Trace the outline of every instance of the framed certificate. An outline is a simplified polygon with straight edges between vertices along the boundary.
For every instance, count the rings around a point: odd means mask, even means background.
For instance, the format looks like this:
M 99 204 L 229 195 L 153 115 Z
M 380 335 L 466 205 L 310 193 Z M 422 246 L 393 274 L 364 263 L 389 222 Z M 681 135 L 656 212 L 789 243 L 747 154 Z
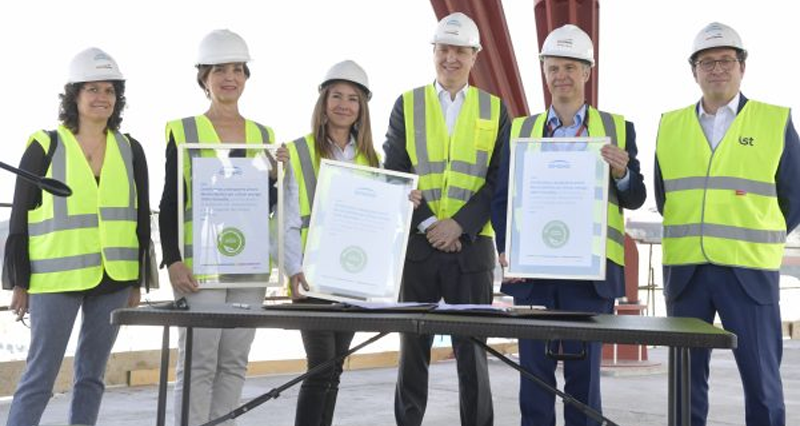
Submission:
M 410 191 L 416 188 L 418 179 L 416 175 L 350 164 L 323 159 L 320 165 L 303 262 L 303 271 L 311 290 L 304 293 L 310 296 L 334 301 L 357 301 L 396 302 L 399 292 L 413 207 L 408 198 Z
M 183 259 L 192 258 L 191 269 L 201 288 L 267 287 L 272 266 L 270 253 L 282 252 L 282 244 L 272 247 L 271 233 L 282 238 L 282 233 L 277 232 L 277 222 L 282 222 L 281 208 L 276 209 L 277 215 L 270 216 L 269 172 L 274 165 L 274 151 L 278 147 L 250 144 L 208 144 L 187 143 L 179 145 L 178 166 L 178 207 L 179 241 L 184 242 L 186 232 L 192 232 L 191 244 L 179 244 Z M 185 159 L 189 159 L 191 182 L 187 185 L 188 193 L 184 196 L 183 173 Z M 282 180 L 282 166 L 277 162 L 279 180 Z M 190 208 L 186 210 L 184 198 L 191 200 Z M 278 183 L 280 207 L 282 185 Z
M 554 138 L 516 139 L 511 141 L 507 224 L 505 253 L 509 264 L 505 275 L 509 277 L 587 280 L 605 280 L 608 189 L 609 190 L 609 165 L 602 159 L 600 151 L 603 145 L 610 143 L 610 138 Z

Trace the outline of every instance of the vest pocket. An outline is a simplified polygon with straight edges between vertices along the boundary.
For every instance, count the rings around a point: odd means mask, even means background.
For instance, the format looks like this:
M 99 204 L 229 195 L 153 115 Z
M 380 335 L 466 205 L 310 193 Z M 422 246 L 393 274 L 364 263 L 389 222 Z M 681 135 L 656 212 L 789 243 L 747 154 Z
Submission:
M 497 124 L 490 120 L 477 119 L 475 124 L 474 135 L 475 147 L 479 150 L 489 151 L 491 152 L 497 132 Z

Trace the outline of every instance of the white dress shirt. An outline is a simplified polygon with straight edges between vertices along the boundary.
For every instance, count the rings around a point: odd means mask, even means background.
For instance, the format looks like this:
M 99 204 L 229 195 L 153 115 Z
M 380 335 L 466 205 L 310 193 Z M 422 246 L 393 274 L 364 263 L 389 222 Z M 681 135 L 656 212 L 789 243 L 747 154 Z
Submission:
M 436 81 L 434 84 L 439 100 L 448 130 L 448 134 L 452 135 L 454 126 L 464 102 L 469 85 L 466 85 L 456 93 L 455 99 L 452 98 L 450 93 Z
M 712 151 L 714 151 L 726 133 L 736 116 L 740 100 L 740 93 L 737 93 L 735 97 L 727 104 L 719 108 L 715 114 L 709 114 L 704 109 L 702 99 L 698 105 L 698 116 L 700 124 Z
M 284 224 L 285 237 L 284 242 L 284 268 L 287 275 L 291 277 L 302 271 L 302 258 L 303 260 L 301 235 L 302 221 L 299 209 L 299 183 L 295 180 L 289 163 L 286 167 L 284 177 L 284 213 L 285 217 Z M 350 139 L 343 149 L 330 140 L 326 141 L 332 146 L 334 160 L 343 162 L 354 163 L 357 155 L 357 151 L 355 138 L 351 135 Z

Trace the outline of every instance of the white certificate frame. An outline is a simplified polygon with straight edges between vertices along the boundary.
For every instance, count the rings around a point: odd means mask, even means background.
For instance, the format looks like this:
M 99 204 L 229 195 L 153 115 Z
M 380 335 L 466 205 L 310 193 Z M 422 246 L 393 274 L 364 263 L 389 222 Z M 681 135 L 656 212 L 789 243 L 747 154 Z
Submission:
M 177 160 L 178 228 L 178 244 L 181 258 L 184 258 L 184 215 L 185 211 L 183 170 L 184 166 L 184 158 L 190 150 L 208 150 L 229 151 L 233 150 L 264 151 L 270 158 L 266 163 L 270 169 L 274 161 L 277 165 L 277 184 L 278 198 L 275 213 L 277 221 L 277 250 L 278 286 L 283 289 L 286 277 L 283 269 L 284 245 L 284 203 L 283 182 L 285 169 L 280 161 L 275 161 L 278 145 L 262 144 L 232 143 L 225 143 L 184 143 L 178 145 Z M 255 288 L 268 287 L 269 281 L 244 279 L 233 282 L 215 282 L 198 280 L 199 289 Z
M 342 302 L 382 302 L 395 303 L 398 299 L 414 205 L 408 200 L 408 193 L 418 187 L 418 175 L 323 159 L 320 165 L 304 255 L 302 269 L 311 290 L 303 292 L 307 296 Z M 372 250 L 368 253 L 363 248 L 385 240 L 390 242 L 384 253 L 378 254 Z M 364 215 L 357 227 L 353 215 L 359 208 Z M 341 202 L 343 195 L 354 198 L 349 206 Z M 336 191 L 344 191 L 348 188 L 355 188 L 352 193 L 340 195 Z M 376 191 L 367 185 L 367 181 L 381 187 Z M 369 208 L 363 208 L 371 196 L 373 201 Z M 382 231 L 376 231 L 387 223 L 392 225 Z M 389 264 L 385 269 L 380 267 L 380 263 Z M 343 181 L 343 177 L 350 177 L 350 181 Z M 382 251 L 385 247 L 372 247 Z M 336 187 L 331 183 L 335 177 Z M 400 207 L 390 211 L 392 206 Z
M 603 159 L 600 153 L 600 149 L 611 142 L 609 137 L 578 137 L 574 138 L 517 138 L 510 141 L 510 154 L 505 253 L 508 266 L 504 272 L 504 277 L 567 280 L 587 280 L 594 281 L 605 280 L 606 272 L 606 249 L 608 194 L 610 182 L 609 165 Z M 543 214 L 542 221 L 547 221 L 541 229 L 525 229 L 522 212 L 524 211 L 522 190 L 525 171 L 526 156 L 540 154 L 545 152 L 554 159 L 558 152 L 591 152 L 596 153 L 593 160 L 595 167 L 593 177 L 594 196 L 591 209 L 592 223 L 589 250 L 591 257 L 587 259 L 587 251 L 566 254 L 558 252 L 561 248 L 550 248 L 551 253 L 535 252 L 529 249 L 525 251 L 525 259 L 531 259 L 530 253 L 541 255 L 542 261 L 523 261 L 521 251 L 523 244 L 531 247 L 532 238 L 548 239 L 547 229 L 555 229 L 556 234 L 569 235 L 569 226 L 565 232 L 557 229 L 563 225 L 563 220 L 554 220 L 551 215 Z M 569 266 L 570 259 L 579 259 Z M 561 212 L 567 215 L 575 212 Z M 553 222 L 553 227 L 547 228 Z

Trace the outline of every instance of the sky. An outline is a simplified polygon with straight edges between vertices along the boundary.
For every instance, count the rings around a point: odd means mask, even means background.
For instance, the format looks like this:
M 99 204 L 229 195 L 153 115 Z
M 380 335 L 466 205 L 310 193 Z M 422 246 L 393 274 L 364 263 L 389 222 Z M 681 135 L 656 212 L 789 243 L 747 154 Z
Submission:
M 278 141 L 290 141 L 310 132 L 310 117 L 322 77 L 333 63 L 352 58 L 367 70 L 373 95 L 370 105 L 375 143 L 380 151 L 393 102 L 404 91 L 431 82 L 435 76 L 429 42 L 437 21 L 428 0 L 367 0 L 213 1 L 115 2 L 88 0 L 49 1 L 5 2 L 0 13 L 0 51 L 4 59 L 0 77 L 4 84 L 0 115 L 4 130 L 0 161 L 18 164 L 29 135 L 38 129 L 52 129 L 57 125 L 58 95 L 63 90 L 70 58 L 89 45 L 103 48 L 116 59 L 127 79 L 127 106 L 122 127 L 144 145 L 149 165 L 151 202 L 156 208 L 163 188 L 164 126 L 168 120 L 204 113 L 209 103 L 196 83 L 194 66 L 198 42 L 209 30 L 228 28 L 245 37 L 254 60 L 250 65 L 252 74 L 240 103 L 242 115 L 274 128 Z M 600 0 L 600 65 L 599 108 L 624 115 L 636 125 L 640 161 L 647 185 L 651 188 L 655 139 L 660 114 L 696 102 L 701 95 L 686 61 L 695 35 L 708 22 L 720 21 L 736 28 L 750 53 L 742 88 L 747 97 L 794 108 L 800 106 L 800 86 L 795 75 L 800 69 L 797 24 L 800 2 L 789 0 Z M 503 4 L 531 112 L 544 110 L 532 0 L 504 0 Z M 4 172 L 0 176 L 0 202 L 10 202 L 13 194 L 13 176 Z M 654 203 L 651 196 L 644 208 L 628 217 L 646 216 Z

